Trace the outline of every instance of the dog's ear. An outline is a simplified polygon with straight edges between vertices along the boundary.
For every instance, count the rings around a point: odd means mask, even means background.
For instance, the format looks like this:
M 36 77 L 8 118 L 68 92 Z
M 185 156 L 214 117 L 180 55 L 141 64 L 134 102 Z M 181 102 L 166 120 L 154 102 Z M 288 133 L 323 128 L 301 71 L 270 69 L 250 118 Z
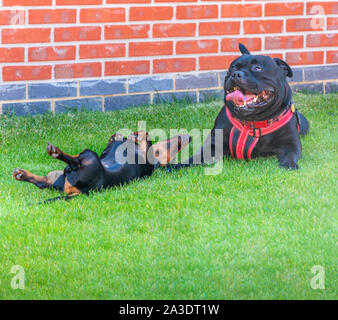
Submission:
M 177 154 L 189 144 L 190 140 L 190 136 L 186 134 L 182 134 L 175 136 L 167 140 L 161 141 L 153 145 L 152 144 L 151 150 L 152 148 L 154 158 L 157 160 L 160 165 L 166 165 L 174 161 Z
M 284 61 L 278 58 L 274 58 L 273 60 L 275 61 L 277 65 L 281 68 L 284 73 L 284 75 L 291 78 L 293 75 L 293 73 L 291 67 Z
M 243 55 L 246 54 L 250 55 L 250 53 L 248 49 L 241 43 L 239 43 L 239 49 L 240 51 Z

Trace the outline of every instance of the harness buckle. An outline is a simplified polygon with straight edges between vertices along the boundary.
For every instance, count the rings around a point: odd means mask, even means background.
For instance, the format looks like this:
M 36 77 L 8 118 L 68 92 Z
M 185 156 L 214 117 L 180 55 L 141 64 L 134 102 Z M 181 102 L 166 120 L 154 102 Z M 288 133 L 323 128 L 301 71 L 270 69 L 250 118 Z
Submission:
M 254 128 L 252 129 L 253 131 L 253 136 L 256 138 L 260 138 L 261 136 L 261 128 Z M 257 130 L 259 134 L 257 137 L 256 133 L 256 129 Z

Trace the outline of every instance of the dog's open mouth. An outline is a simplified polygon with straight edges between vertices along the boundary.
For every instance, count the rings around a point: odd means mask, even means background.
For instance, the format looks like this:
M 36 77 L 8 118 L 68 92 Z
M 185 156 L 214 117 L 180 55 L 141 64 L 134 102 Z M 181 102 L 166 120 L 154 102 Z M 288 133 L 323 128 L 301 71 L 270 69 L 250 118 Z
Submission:
M 257 94 L 251 92 L 246 90 L 244 90 L 238 87 L 235 87 L 231 90 L 227 90 L 226 100 L 228 101 L 232 101 L 236 106 L 237 107 L 246 108 L 244 107 L 250 108 L 263 106 L 265 105 L 272 100 L 273 96 L 273 92 L 265 90 L 260 92 Z

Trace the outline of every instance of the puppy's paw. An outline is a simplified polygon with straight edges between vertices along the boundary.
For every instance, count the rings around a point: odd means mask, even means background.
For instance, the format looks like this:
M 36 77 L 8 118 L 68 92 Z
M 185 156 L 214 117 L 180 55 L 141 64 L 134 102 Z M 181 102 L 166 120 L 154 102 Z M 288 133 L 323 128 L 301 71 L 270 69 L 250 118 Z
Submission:
M 298 164 L 293 161 L 288 161 L 290 162 L 286 162 L 280 163 L 279 167 L 284 169 L 291 170 L 295 170 L 299 169 Z
M 61 154 L 61 150 L 53 145 L 49 143 L 48 142 L 47 148 L 47 152 L 49 155 L 55 159 L 57 159 Z
M 119 133 L 115 133 L 117 134 L 113 134 L 109 140 L 108 145 L 109 145 L 115 142 L 116 141 L 123 141 L 123 135 Z
M 12 174 L 14 179 L 18 181 L 26 181 L 27 177 L 28 176 L 26 171 L 22 169 L 18 169 L 16 168 L 14 169 Z

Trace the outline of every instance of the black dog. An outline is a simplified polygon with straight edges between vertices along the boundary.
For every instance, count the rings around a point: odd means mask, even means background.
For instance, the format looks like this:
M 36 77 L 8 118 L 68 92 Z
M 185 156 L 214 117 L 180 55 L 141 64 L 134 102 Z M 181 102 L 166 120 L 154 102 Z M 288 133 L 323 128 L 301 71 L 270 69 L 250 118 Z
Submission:
M 215 157 L 230 156 L 240 159 L 249 159 L 259 157 L 278 156 L 280 167 L 291 169 L 298 169 L 297 163 L 301 156 L 301 148 L 300 135 L 304 136 L 309 131 L 309 124 L 306 118 L 295 108 L 292 98 L 292 92 L 285 77 L 292 77 L 293 73 L 288 64 L 282 60 L 277 58 L 273 59 L 267 56 L 259 55 L 251 55 L 245 46 L 241 44 L 239 46 L 242 56 L 234 60 L 231 64 L 224 81 L 225 99 L 225 105 L 216 118 L 214 127 L 199 153 L 190 158 L 187 162 L 172 166 L 172 168 L 179 168 L 202 163 L 211 163 Z M 216 138 L 219 133 L 222 138 L 220 142 Z
M 86 194 L 93 190 L 99 190 L 123 184 L 135 179 L 150 176 L 158 165 L 165 165 L 174 159 L 177 153 L 189 143 L 190 136 L 186 135 L 180 135 L 164 141 L 159 142 L 153 145 L 147 133 L 143 131 L 137 132 L 127 138 L 118 134 L 111 137 L 106 148 L 103 152 L 100 157 L 94 152 L 86 149 L 79 154 L 74 156 L 65 153 L 55 146 L 48 144 L 47 149 L 48 154 L 55 159 L 65 162 L 68 166 L 62 171 L 55 171 L 51 172 L 46 176 L 36 176 L 23 169 L 14 169 L 13 176 L 16 180 L 32 183 L 41 189 L 48 188 L 53 188 L 64 192 L 69 196 L 73 196 L 82 193 Z

